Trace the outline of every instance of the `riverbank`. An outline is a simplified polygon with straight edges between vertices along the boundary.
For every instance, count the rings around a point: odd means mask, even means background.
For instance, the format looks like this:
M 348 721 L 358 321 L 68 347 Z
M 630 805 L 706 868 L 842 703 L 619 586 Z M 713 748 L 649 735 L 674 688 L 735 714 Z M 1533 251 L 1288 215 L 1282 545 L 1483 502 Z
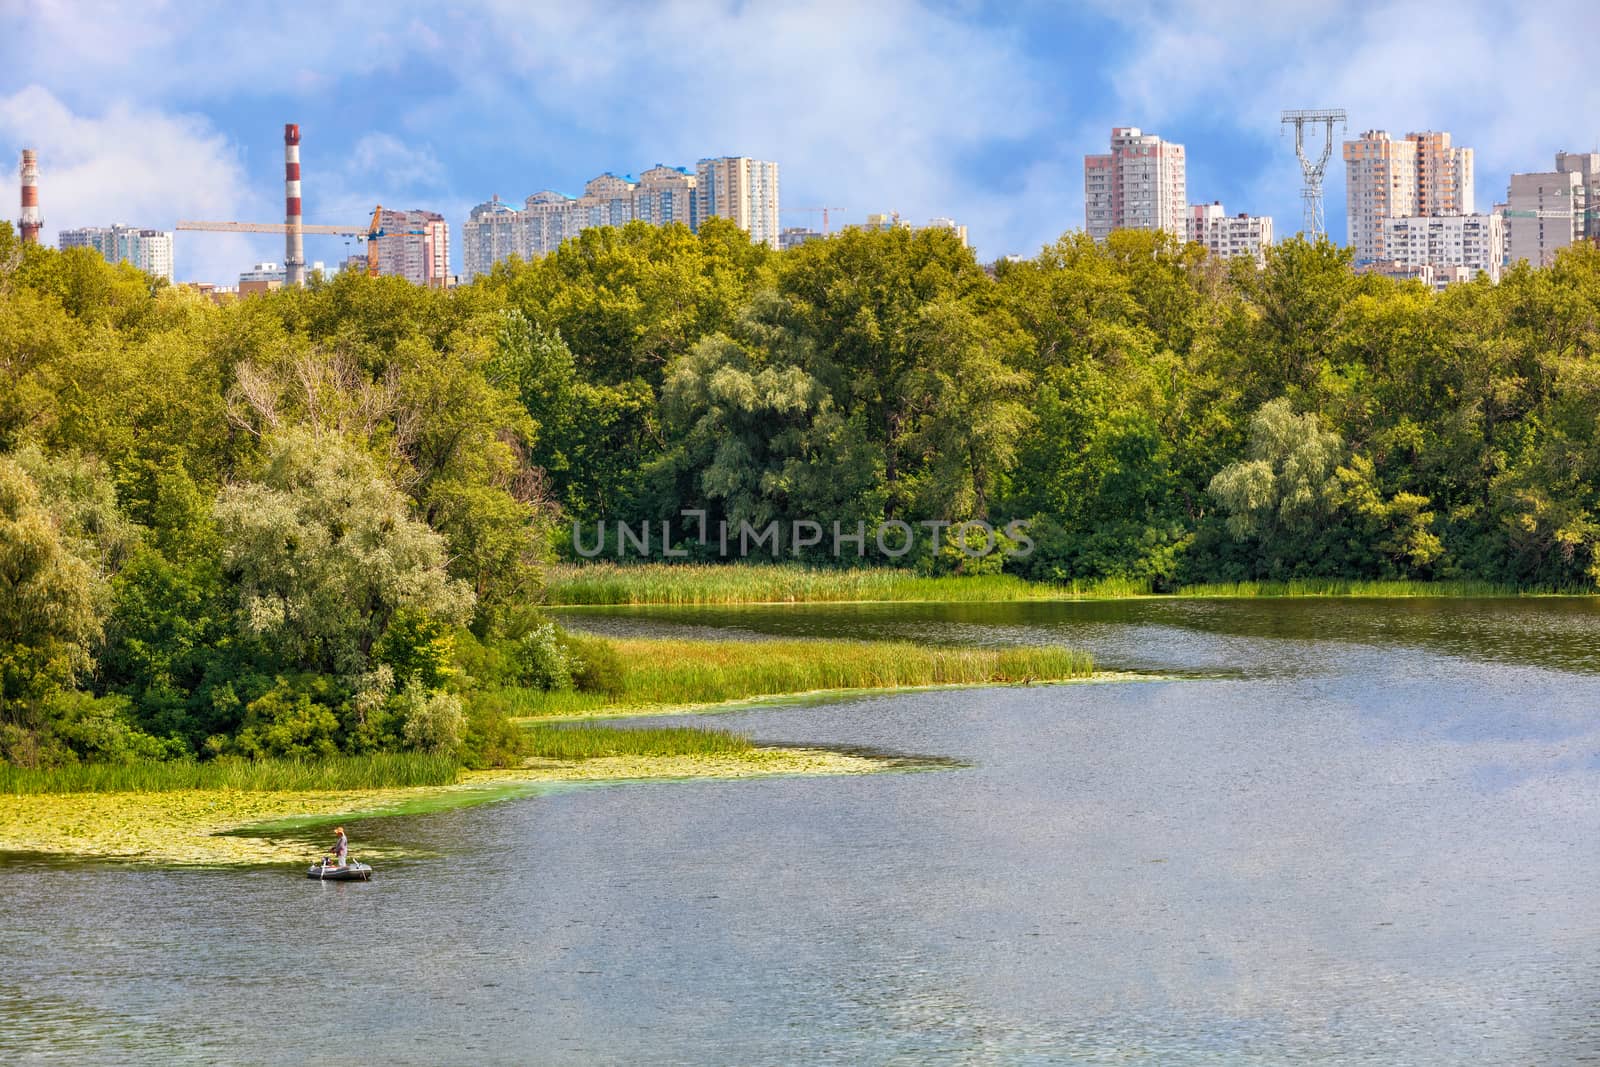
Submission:
M 793 564 L 600 564 L 556 566 L 548 571 L 545 598 L 550 607 L 654 605 L 665 606 L 808 603 L 942 602 L 955 603 L 1118 599 L 1156 597 L 1211 597 L 1215 598 L 1314 597 L 1394 598 L 1399 597 L 1504 597 L 1596 594 L 1593 590 L 1525 588 L 1490 582 L 1465 580 L 1433 582 L 1348 579 L 1308 579 L 1196 584 L 1157 594 L 1146 580 L 1112 579 L 1066 583 L 1030 582 L 1012 575 L 952 576 L 931 577 L 894 569 L 816 570 Z
M 927 646 L 903 642 L 816 640 L 764 640 L 718 641 L 659 638 L 608 638 L 604 641 L 620 666 L 610 686 L 602 692 L 507 690 L 504 694 L 509 714 L 524 719 L 625 714 L 704 707 L 752 700 L 862 691 L 889 691 L 935 687 L 1042 683 L 1087 679 L 1094 675 L 1093 658 L 1085 651 L 1055 646 L 1027 646 L 1003 648 Z M 577 637 L 579 654 L 595 638 Z
M 0 795 L 0 851 L 69 859 L 92 859 L 167 866 L 252 866 L 309 862 L 322 853 L 333 822 L 428 812 L 497 801 L 565 787 L 681 779 L 723 779 L 791 775 L 865 774 L 893 766 L 893 761 L 818 749 L 752 748 L 741 753 L 668 756 L 616 756 L 574 760 L 532 759 L 516 770 L 466 771 L 451 785 L 336 791 L 268 791 L 198 789 L 146 792 Z M 361 843 L 358 827 L 354 851 L 365 861 L 400 859 L 400 853 Z

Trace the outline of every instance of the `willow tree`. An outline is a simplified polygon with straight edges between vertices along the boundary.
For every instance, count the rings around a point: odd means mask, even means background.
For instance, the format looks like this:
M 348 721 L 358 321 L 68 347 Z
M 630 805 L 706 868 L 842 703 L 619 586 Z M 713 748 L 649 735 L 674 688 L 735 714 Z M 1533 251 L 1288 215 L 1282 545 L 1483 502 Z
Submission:
M 217 499 L 215 514 L 223 549 L 223 570 L 237 586 L 240 627 L 268 641 L 285 664 L 296 669 L 352 677 L 367 671 L 371 652 L 398 612 L 406 611 L 456 625 L 468 621 L 475 601 L 469 586 L 447 574 L 445 540 L 412 514 L 409 498 L 386 479 L 370 455 L 336 438 L 315 439 L 302 431 L 287 431 L 266 441 L 266 462 L 258 481 L 224 487 Z

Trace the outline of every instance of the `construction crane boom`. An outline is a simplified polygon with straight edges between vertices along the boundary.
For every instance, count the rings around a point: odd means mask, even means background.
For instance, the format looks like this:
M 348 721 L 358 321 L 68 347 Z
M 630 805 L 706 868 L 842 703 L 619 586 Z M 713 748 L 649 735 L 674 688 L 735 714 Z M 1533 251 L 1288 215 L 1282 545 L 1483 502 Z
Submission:
M 297 224 L 294 228 L 304 234 L 327 235 L 368 241 L 367 261 L 368 275 L 375 277 L 379 274 L 378 238 L 392 236 L 427 236 L 424 230 L 386 231 L 381 226 L 383 209 L 380 204 L 376 209 L 367 227 L 308 224 Z M 260 223 L 233 221 L 213 221 L 179 220 L 175 228 L 179 230 L 232 233 L 261 233 L 284 234 L 291 230 L 289 223 Z
M 209 221 L 179 220 L 174 229 L 196 231 L 244 233 L 271 233 L 282 234 L 288 232 L 289 226 L 285 223 L 259 223 L 228 221 Z M 299 228 L 303 233 L 340 236 L 367 237 L 369 232 L 366 228 L 308 224 L 301 224 Z

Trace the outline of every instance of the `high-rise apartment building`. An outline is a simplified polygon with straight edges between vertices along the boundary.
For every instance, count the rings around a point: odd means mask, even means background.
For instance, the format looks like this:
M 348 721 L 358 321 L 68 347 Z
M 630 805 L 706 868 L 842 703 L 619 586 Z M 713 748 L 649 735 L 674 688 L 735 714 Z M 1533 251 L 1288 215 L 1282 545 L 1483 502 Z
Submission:
M 779 180 L 777 163 L 742 157 L 722 157 L 699 159 L 696 168 L 699 218 L 720 217 L 730 219 L 749 234 L 752 241 L 777 247 L 779 243 Z
M 523 254 L 521 245 L 522 213 L 496 196 L 491 201 L 480 204 L 473 208 L 462 229 L 463 255 L 463 277 L 469 279 L 489 273 L 495 264 L 515 255 Z
M 674 168 L 658 164 L 640 175 L 638 184 L 633 193 L 633 217 L 659 226 L 681 223 L 697 231 L 700 219 L 697 191 L 697 177 L 683 168 Z
M 659 164 L 642 173 L 636 181 L 607 172 L 587 182 L 582 196 L 574 198 L 547 189 L 528 197 L 520 211 L 495 198 L 473 208 L 463 228 L 463 276 L 468 279 L 488 272 L 494 264 L 514 255 L 529 258 L 547 254 L 585 229 L 597 226 L 620 227 L 636 220 L 656 225 L 681 224 L 696 232 L 702 220 L 713 215 L 731 218 L 755 240 L 779 246 L 777 164 L 736 157 L 722 160 L 702 160 L 696 173 Z M 705 181 L 714 184 L 714 196 L 704 196 Z
M 1473 150 L 1452 145 L 1449 132 L 1408 133 L 1403 140 L 1393 140 L 1385 130 L 1370 130 L 1343 145 L 1347 182 L 1347 232 L 1358 264 L 1393 259 L 1386 246 L 1389 219 L 1417 216 L 1471 215 L 1474 210 L 1473 177 Z
M 1392 261 L 1406 267 L 1428 267 L 1437 285 L 1484 275 L 1496 282 L 1500 280 L 1504 242 L 1504 220 L 1498 213 L 1436 216 L 1411 216 L 1387 220 L 1386 245 Z
M 1085 155 L 1085 202 L 1087 231 L 1097 241 L 1102 241 L 1115 229 L 1160 230 L 1181 238 L 1186 234 L 1187 199 L 1185 146 L 1165 141 L 1153 134 L 1144 134 L 1138 127 L 1116 127 L 1112 131 L 1109 154 Z
M 1227 215 L 1219 201 L 1208 204 L 1191 204 L 1186 219 L 1185 240 L 1203 245 L 1212 256 L 1225 259 L 1249 255 L 1260 267 L 1265 265 L 1265 251 L 1273 242 L 1273 219 L 1269 216 Z
M 128 262 L 143 271 L 171 282 L 174 278 L 173 232 L 114 225 L 110 227 L 85 227 L 61 231 L 57 240 L 61 250 L 80 247 L 93 249 L 109 263 Z
M 428 211 L 382 209 L 378 224 L 384 235 L 377 239 L 377 270 L 379 275 L 403 277 L 415 284 L 443 288 L 449 283 L 449 245 L 448 226 L 442 215 Z
M 1535 267 L 1551 265 L 1560 249 L 1580 240 L 1600 242 L 1600 153 L 1560 153 L 1556 154 L 1556 169 L 1551 172 L 1519 173 L 1511 176 L 1506 208 L 1509 264 L 1525 260 Z

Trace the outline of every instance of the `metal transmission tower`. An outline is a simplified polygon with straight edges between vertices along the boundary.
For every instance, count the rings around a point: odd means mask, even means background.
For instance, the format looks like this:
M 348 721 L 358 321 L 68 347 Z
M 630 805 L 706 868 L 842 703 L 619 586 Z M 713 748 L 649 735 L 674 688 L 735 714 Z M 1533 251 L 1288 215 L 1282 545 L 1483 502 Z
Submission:
M 1280 124 L 1294 126 L 1296 155 L 1301 165 L 1305 181 L 1303 188 L 1304 214 L 1304 231 L 1313 239 L 1326 235 L 1326 225 L 1324 216 L 1322 184 L 1326 166 L 1330 158 L 1334 142 L 1333 127 L 1336 121 L 1343 128 L 1348 118 L 1344 109 L 1283 110 Z M 1305 144 L 1305 126 L 1324 123 L 1325 135 L 1321 150 L 1315 159 L 1308 157 Z

